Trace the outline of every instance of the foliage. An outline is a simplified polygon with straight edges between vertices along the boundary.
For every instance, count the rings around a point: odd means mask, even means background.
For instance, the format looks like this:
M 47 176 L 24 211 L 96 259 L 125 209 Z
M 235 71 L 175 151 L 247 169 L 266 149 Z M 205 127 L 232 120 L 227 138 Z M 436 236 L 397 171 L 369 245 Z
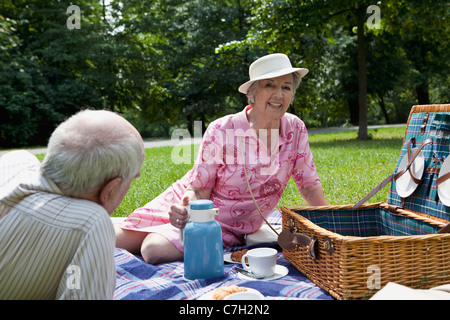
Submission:
M 109 73 L 93 70 L 97 61 L 103 61 L 97 53 L 99 33 L 99 18 L 94 15 L 96 8 L 93 1 L 84 3 L 84 29 L 74 32 L 66 27 L 66 5 L 52 1 L 14 1 L 14 4 L 8 1 L 1 7 L 0 18 L 1 45 L 0 62 L 0 147 L 18 147 L 28 145 L 45 144 L 56 124 L 82 107 L 102 107 L 102 95 L 98 92 L 100 79 L 106 80 Z
M 66 27 L 68 1 L 34 0 L 0 0 L 0 148 L 7 148 L 46 144 L 49 135 L 58 123 L 82 108 L 104 108 L 117 111 L 132 119 L 150 135 L 170 136 L 171 130 L 177 127 L 192 129 L 194 120 L 201 120 L 204 126 L 218 117 L 241 110 L 246 103 L 246 97 L 237 92 L 237 87 L 248 78 L 248 66 L 257 58 L 267 53 L 280 52 L 288 54 L 293 64 L 310 69 L 297 92 L 295 102 L 290 111 L 301 117 L 310 128 L 363 123 L 388 123 L 405 122 L 412 104 L 449 103 L 448 4 L 443 1 L 403 0 L 378 2 L 381 14 L 380 29 L 369 29 L 367 24 L 358 29 L 357 24 L 371 15 L 364 10 L 373 3 L 362 0 L 220 0 L 216 1 L 200 0 L 80 0 L 75 3 L 81 10 L 81 28 L 71 30 Z M 358 59 L 358 51 L 365 48 L 364 60 Z M 361 69 L 363 65 L 365 69 L 365 86 Z
M 448 73 L 437 70 L 435 66 L 448 70 L 448 3 L 434 0 L 432 4 L 424 1 L 388 1 L 378 2 L 381 14 L 380 29 L 369 29 L 365 25 L 361 45 L 357 36 L 357 17 L 362 14 L 364 19 L 370 19 L 366 10 L 372 3 L 368 1 L 343 0 L 287 1 L 257 0 L 252 13 L 252 27 L 245 41 L 230 44 L 230 47 L 254 45 L 264 46 L 270 52 L 280 51 L 289 54 L 295 61 L 312 70 L 304 82 L 305 92 L 309 93 L 308 97 L 301 97 L 295 111 L 303 116 L 312 114 L 317 124 L 321 126 L 331 124 L 338 119 L 342 122 L 342 117 L 348 117 L 351 124 L 358 124 L 361 102 L 357 99 L 363 94 L 367 94 L 370 102 L 378 104 L 381 112 L 376 113 L 378 119 L 383 118 L 387 122 L 405 121 L 408 113 L 405 107 L 410 108 L 412 104 L 442 103 L 448 101 L 448 95 L 440 90 L 447 87 Z M 428 78 L 437 80 L 434 84 L 440 83 L 435 90 L 442 93 L 431 98 L 427 97 L 430 90 Z M 358 61 L 358 50 L 364 47 L 366 52 L 361 65 Z M 361 82 L 361 67 L 367 70 L 367 85 Z M 361 86 L 367 86 L 361 93 Z M 369 109 L 369 119 L 373 118 Z M 402 100 L 398 100 L 398 96 L 403 96 Z
M 214 54 L 216 47 L 232 38 L 245 36 L 245 21 L 246 9 L 233 1 L 217 1 L 213 2 L 204 0 L 190 1 L 170 0 L 172 1 L 129 1 L 125 3 L 114 1 L 112 7 L 117 16 L 116 27 L 122 27 L 121 36 L 133 38 L 142 43 L 147 52 L 148 66 L 153 78 L 148 87 L 147 97 L 137 103 L 143 117 L 148 121 L 167 121 L 172 124 L 182 121 L 191 125 L 194 120 L 201 120 L 206 123 L 220 116 L 240 109 L 242 105 L 242 98 L 236 91 L 237 84 L 245 79 L 248 62 L 245 56 L 240 56 L 233 52 L 221 55 Z

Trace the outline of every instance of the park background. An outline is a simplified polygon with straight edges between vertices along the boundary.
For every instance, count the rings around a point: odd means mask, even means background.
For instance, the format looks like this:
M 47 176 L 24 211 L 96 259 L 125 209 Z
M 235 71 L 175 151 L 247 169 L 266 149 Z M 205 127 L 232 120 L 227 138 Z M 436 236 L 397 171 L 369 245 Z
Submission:
M 246 104 L 246 97 L 236 91 L 239 85 L 248 80 L 248 66 L 257 58 L 268 53 L 283 52 L 289 56 L 293 64 L 310 70 L 298 89 L 295 102 L 289 111 L 304 120 L 308 128 L 359 126 L 358 138 L 363 140 L 372 138 L 367 132 L 367 124 L 406 123 L 411 105 L 449 102 L 449 2 L 435 0 L 431 1 L 283 0 L 129 0 L 125 1 L 107 0 L 51 1 L 0 0 L 0 149 L 45 145 L 56 125 L 79 110 L 86 108 L 113 110 L 122 114 L 136 126 L 144 138 L 169 137 L 177 127 L 191 130 L 195 120 L 202 121 L 203 126 L 223 115 L 240 111 Z M 80 15 L 76 16 L 76 10 L 68 9 L 72 4 L 78 7 Z

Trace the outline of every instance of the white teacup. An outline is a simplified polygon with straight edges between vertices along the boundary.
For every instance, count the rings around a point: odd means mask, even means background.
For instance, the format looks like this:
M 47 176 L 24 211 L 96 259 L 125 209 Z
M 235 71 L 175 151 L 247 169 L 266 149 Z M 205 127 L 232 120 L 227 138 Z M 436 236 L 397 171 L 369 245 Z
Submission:
M 275 273 L 276 262 L 277 256 L 277 250 L 273 248 L 258 248 L 247 251 L 247 253 L 242 256 L 241 262 L 243 267 L 248 271 L 253 273 L 256 277 L 261 278 L 265 278 L 273 276 Z M 246 257 L 248 260 L 248 265 L 246 262 Z

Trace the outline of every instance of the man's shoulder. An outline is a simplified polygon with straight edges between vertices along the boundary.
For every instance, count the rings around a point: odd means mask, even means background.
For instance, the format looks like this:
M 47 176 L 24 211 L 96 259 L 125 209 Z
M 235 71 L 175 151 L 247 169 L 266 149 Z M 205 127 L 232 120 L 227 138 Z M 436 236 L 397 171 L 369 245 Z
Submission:
M 73 218 L 77 219 L 78 228 L 85 230 L 86 232 L 91 229 L 94 225 L 99 224 L 112 224 L 110 217 L 106 210 L 103 207 L 96 203 L 88 200 L 70 198 L 71 200 L 69 205 L 65 210 L 68 218 L 73 219 Z
M 56 228 L 71 229 L 78 229 L 79 231 L 87 233 L 94 225 L 99 224 L 111 223 L 109 216 L 105 209 L 98 204 L 91 201 L 47 193 L 38 193 L 26 198 L 15 207 L 16 210 L 20 210 L 23 214 L 28 215 L 34 220 L 40 223 L 50 225 Z

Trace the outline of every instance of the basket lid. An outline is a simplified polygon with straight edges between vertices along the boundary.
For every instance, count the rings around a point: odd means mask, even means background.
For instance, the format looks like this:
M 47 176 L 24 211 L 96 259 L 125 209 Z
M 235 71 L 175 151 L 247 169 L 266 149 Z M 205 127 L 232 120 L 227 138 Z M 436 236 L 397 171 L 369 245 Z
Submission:
M 447 220 L 450 220 L 450 178 L 450 173 L 444 178 L 445 174 L 450 172 L 450 129 L 450 104 L 445 105 L 436 105 L 414 106 L 411 110 L 400 155 L 394 173 L 394 178 L 389 191 L 387 203 Z

